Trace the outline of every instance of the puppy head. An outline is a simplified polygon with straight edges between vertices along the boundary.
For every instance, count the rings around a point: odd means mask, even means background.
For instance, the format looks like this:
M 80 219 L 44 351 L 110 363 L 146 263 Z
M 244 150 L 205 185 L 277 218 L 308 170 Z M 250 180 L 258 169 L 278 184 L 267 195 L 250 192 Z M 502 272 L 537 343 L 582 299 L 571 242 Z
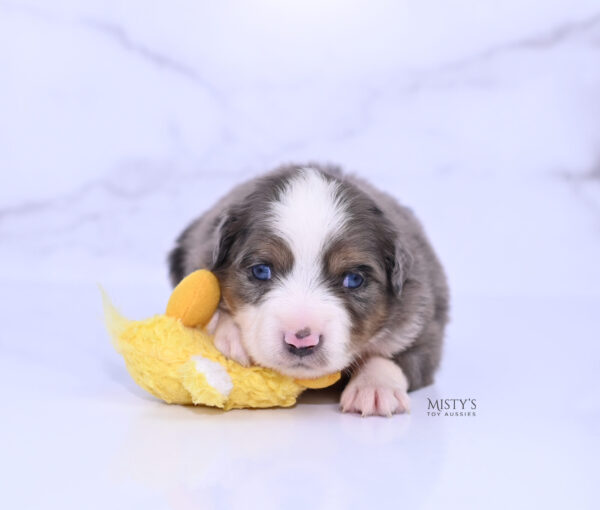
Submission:
M 223 303 L 240 327 L 245 348 L 256 363 L 296 377 L 315 377 L 346 368 L 385 323 L 391 305 L 398 297 L 402 280 L 402 268 L 396 255 L 396 236 L 389 223 L 371 199 L 354 186 L 316 169 L 297 169 L 260 180 L 252 194 L 241 203 L 229 209 L 221 220 L 218 243 L 214 255 L 214 269 L 222 285 Z

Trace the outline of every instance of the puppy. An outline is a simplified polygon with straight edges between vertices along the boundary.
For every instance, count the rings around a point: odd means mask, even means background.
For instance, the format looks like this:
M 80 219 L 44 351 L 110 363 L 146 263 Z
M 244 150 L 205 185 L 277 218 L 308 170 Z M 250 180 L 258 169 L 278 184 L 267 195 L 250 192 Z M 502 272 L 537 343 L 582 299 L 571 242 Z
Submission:
M 420 224 L 410 210 L 398 204 L 395 199 L 358 178 L 343 174 L 336 167 L 310 166 L 287 166 L 239 185 L 187 228 L 179 237 L 169 257 L 171 281 L 174 285 L 191 272 L 200 268 L 209 268 L 217 275 L 222 287 L 222 299 L 217 317 L 212 323 L 216 347 L 225 355 L 245 365 L 256 364 L 299 378 L 315 377 L 345 369 L 351 377 L 341 396 L 341 410 L 366 415 L 387 415 L 408 411 L 409 403 L 407 392 L 431 384 L 440 360 L 443 336 L 448 317 L 448 291 L 445 274 Z

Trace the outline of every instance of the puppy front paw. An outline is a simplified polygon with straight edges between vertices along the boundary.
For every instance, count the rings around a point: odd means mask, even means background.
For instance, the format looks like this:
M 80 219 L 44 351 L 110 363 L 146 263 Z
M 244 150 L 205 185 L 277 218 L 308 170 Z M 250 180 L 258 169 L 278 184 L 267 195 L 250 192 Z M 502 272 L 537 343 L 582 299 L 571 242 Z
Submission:
M 373 415 L 390 416 L 397 413 L 410 412 L 410 400 L 407 393 L 408 382 L 400 367 L 391 360 L 374 356 L 368 360 L 353 376 L 341 396 L 340 405 L 343 412 L 359 413 L 363 416 Z
M 214 345 L 224 356 L 237 362 L 244 366 L 250 366 L 251 361 L 242 343 L 241 336 L 241 332 L 239 328 L 235 323 L 230 315 L 220 311 L 214 334 Z
M 348 387 L 343 393 L 340 402 L 342 411 L 348 413 L 358 413 L 363 416 L 376 415 L 389 417 L 397 413 L 409 412 L 410 406 L 409 398 L 406 392 L 386 387 L 364 387 L 352 388 Z

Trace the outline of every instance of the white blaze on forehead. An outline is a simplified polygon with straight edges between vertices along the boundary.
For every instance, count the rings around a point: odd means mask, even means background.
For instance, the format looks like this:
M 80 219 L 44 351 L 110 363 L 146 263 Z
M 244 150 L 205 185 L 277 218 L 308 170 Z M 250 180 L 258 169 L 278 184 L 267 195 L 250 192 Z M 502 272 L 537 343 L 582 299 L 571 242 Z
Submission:
M 339 183 L 329 180 L 319 172 L 313 169 L 307 168 L 302 170 L 289 181 L 278 201 L 272 204 L 272 227 L 278 235 L 288 243 L 294 256 L 294 267 L 292 273 L 298 275 L 300 271 L 311 280 L 320 273 L 322 252 L 327 245 L 343 228 L 346 222 L 345 206 L 339 200 Z

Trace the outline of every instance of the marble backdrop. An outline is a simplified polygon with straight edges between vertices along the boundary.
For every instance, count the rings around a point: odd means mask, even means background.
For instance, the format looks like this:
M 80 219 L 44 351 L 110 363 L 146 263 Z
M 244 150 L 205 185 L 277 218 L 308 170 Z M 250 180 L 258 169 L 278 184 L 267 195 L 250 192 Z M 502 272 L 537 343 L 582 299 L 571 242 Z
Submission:
M 560 1 L 452 2 L 270 1 L 239 2 L 1 1 L 0 6 L 0 279 L 48 281 L 152 281 L 166 285 L 165 256 L 179 230 L 234 183 L 284 162 L 330 161 L 369 178 L 413 208 L 424 222 L 447 267 L 455 294 L 596 295 L 600 288 L 600 93 L 600 4 L 595 0 Z
M 0 387 L 3 391 L 0 425 L 0 506 L 7 508 L 263 508 L 315 509 L 382 508 L 599 508 L 597 486 L 600 416 L 599 369 L 600 343 L 600 0 L 296 1 L 0 0 Z M 137 388 L 106 337 L 96 282 L 102 283 L 127 316 L 143 318 L 162 310 L 169 292 L 165 257 L 180 229 L 236 183 L 285 162 L 330 161 L 366 177 L 417 211 L 448 270 L 454 300 L 443 363 L 435 384 L 411 394 L 412 414 L 362 420 L 339 412 L 336 392 L 307 394 L 294 409 L 218 413 L 210 409 L 162 405 Z M 477 398 L 477 417 L 429 417 L 428 399 Z

